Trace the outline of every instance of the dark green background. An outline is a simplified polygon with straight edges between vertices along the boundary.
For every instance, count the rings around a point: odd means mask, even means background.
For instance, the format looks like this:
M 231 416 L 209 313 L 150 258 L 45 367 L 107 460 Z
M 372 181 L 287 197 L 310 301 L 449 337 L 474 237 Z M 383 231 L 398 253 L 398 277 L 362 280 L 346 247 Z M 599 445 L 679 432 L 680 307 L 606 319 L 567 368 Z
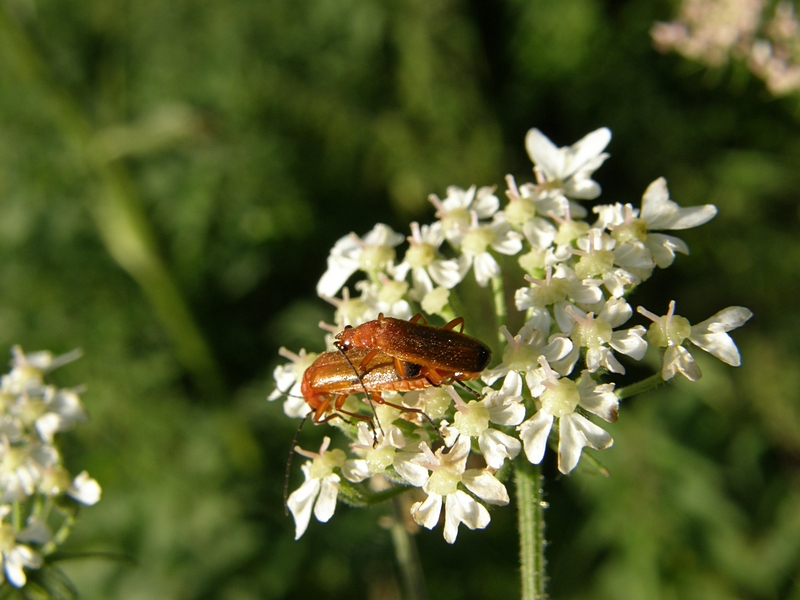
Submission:
M 681 382 L 623 403 L 619 422 L 609 427 L 616 445 L 598 456 L 612 472 L 610 480 L 579 472 L 562 479 L 546 459 L 550 590 L 559 599 L 800 599 L 800 425 L 798 343 L 800 135 L 797 98 L 775 100 L 740 64 L 712 72 L 653 50 L 648 31 L 654 21 L 670 19 L 676 7 L 664 2 L 368 0 L 6 0 L 0 9 L 0 345 L 64 352 L 79 346 L 86 356 L 54 375 L 60 385 L 84 384 L 91 421 L 63 438 L 70 470 L 88 469 L 105 489 L 101 503 L 84 511 L 67 548 L 125 553 L 138 559 L 138 567 L 101 558 L 60 562 L 86 599 L 396 598 L 399 583 L 388 533 L 377 524 L 384 511 L 341 508 L 329 524 L 312 523 L 299 543 L 282 508 L 284 466 L 296 424 L 284 417 L 279 403 L 266 404 L 278 347 L 323 349 L 318 320 L 331 321 L 332 310 L 313 293 L 334 240 L 351 231 L 363 234 L 380 220 L 407 234 L 409 221 L 433 219 L 428 193 L 444 196 L 446 185 L 501 185 L 508 172 L 522 182 L 532 177 L 523 142 L 526 130 L 536 126 L 561 146 L 603 125 L 612 129 L 611 157 L 597 173 L 605 201 L 635 203 L 653 178 L 666 176 L 672 197 L 684 206 L 714 202 L 720 213 L 709 225 L 680 234 L 693 252 L 657 274 L 630 300 L 660 314 L 674 298 L 680 313 L 696 323 L 729 305 L 747 305 L 756 317 L 735 334 L 745 365 L 737 370 L 699 356 L 704 378 L 694 386 Z M 493 511 L 491 526 L 481 533 L 462 529 L 454 547 L 445 544 L 439 530 L 417 536 L 432 599 L 511 598 L 518 594 L 514 506 Z M 313 449 L 326 429 L 306 427 L 299 442 Z

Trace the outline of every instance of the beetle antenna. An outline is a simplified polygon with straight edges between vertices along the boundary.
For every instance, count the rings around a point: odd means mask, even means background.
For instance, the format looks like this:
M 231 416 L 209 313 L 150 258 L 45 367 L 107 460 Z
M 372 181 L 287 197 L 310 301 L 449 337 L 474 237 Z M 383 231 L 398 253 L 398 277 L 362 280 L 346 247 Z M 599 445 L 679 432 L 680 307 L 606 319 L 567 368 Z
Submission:
M 453 382 L 458 384 L 477 399 L 481 399 L 481 394 L 467 385 L 462 381 L 457 379 Z
M 375 408 L 375 404 L 363 381 L 362 376 L 352 362 L 340 345 L 336 344 L 337 348 L 351 367 L 353 370 L 364 392 L 374 418 L 375 423 L 377 423 L 377 427 L 382 436 L 386 436 L 383 430 Z M 378 440 L 374 425 L 373 425 L 374 445 L 377 445 Z
M 289 516 L 288 503 L 288 491 L 290 474 L 292 461 L 296 445 L 300 432 L 308 417 L 308 415 L 304 416 L 297 429 L 294 435 L 290 451 L 287 460 L 284 485 L 284 492 L 283 496 L 284 502 L 284 511 L 286 516 Z

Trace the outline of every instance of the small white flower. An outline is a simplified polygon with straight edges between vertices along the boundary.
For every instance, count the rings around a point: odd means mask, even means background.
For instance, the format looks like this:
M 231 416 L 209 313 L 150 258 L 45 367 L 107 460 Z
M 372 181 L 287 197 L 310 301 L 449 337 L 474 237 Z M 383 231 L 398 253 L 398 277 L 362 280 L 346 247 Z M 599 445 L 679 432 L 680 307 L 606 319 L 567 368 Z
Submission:
M 554 334 L 548 339 L 543 331 L 549 331 L 549 318 L 541 321 L 535 318 L 528 321 L 520 330 L 517 335 L 512 337 L 506 326 L 501 326 L 500 331 L 507 341 L 501 364 L 494 368 L 484 372 L 482 378 L 489 386 L 501 377 L 505 377 L 504 387 L 510 378 L 513 383 L 508 385 L 516 385 L 516 381 L 521 383 L 520 375 L 539 367 L 539 356 L 545 356 L 549 363 L 558 365 L 566 370 L 565 374 L 569 374 L 575 361 L 563 363 L 571 355 L 573 348 L 573 342 L 563 334 Z M 541 312 L 549 317 L 546 311 Z
M 20 588 L 25 585 L 27 579 L 23 569 L 28 568 L 39 569 L 42 565 L 42 558 L 26 545 L 17 543 L 21 532 L 17 532 L 11 524 L 5 523 L 0 523 L 0 561 L 7 581 L 16 588 Z M 5 518 L 11 511 L 11 506 L 3 504 L 0 508 L 0 518 Z
M 413 314 L 410 306 L 405 296 L 408 291 L 408 284 L 403 281 L 398 281 L 391 279 L 384 273 L 378 273 L 377 283 L 366 280 L 358 281 L 355 286 L 361 293 L 361 300 L 367 309 L 355 320 L 337 321 L 337 325 L 342 328 L 347 325 L 355 325 L 375 319 L 382 313 L 386 316 L 406 320 L 410 319 Z
M 718 212 L 714 204 L 685 208 L 670 200 L 665 178 L 661 177 L 650 184 L 644 194 L 642 200 L 641 214 L 629 204 L 623 206 L 619 204 L 594 207 L 594 211 L 599 215 L 595 227 L 607 228 L 619 244 L 615 251 L 616 265 L 631 269 L 636 273 L 638 268 L 653 268 L 646 265 L 653 262 L 660 268 L 665 268 L 671 265 L 677 252 L 688 254 L 688 246 L 677 237 L 651 232 L 662 230 L 680 230 L 699 226 L 711 220 Z M 638 273 L 645 280 L 650 275 Z
M 357 483 L 376 475 L 384 473 L 392 466 L 396 452 L 406 446 L 406 441 L 401 430 L 396 426 L 390 424 L 400 415 L 400 410 L 387 405 L 376 405 L 375 409 L 377 422 L 381 424 L 381 428 L 375 432 L 365 421 L 357 424 L 357 442 L 351 443 L 351 448 L 360 458 L 347 460 L 342 467 L 342 474 L 349 481 Z
M 328 258 L 328 268 L 317 285 L 317 294 L 322 297 L 334 297 L 347 281 L 352 274 L 359 270 L 373 275 L 388 268 L 395 258 L 394 247 L 403 242 L 403 236 L 395 232 L 385 224 L 378 224 L 361 239 L 353 233 L 338 239 Z
M 538 399 L 541 407 L 531 418 L 521 424 L 518 429 L 527 458 L 532 464 L 539 464 L 543 458 L 550 433 L 555 419 L 559 422 L 558 469 L 566 475 L 576 467 L 583 448 L 587 446 L 598 450 L 610 447 L 614 442 L 608 433 L 575 411 L 578 406 L 608 421 L 616 421 L 618 400 L 613 391 L 614 384 L 597 385 L 586 370 L 577 383 L 567 378 L 559 378 L 544 358 L 540 358 L 541 369 L 530 374 L 527 380 L 533 396 Z
M 611 297 L 607 300 L 600 313 L 595 317 L 593 313 L 587 314 L 575 306 L 569 305 L 564 310 L 555 312 L 557 320 L 562 321 L 568 319 L 574 324 L 571 329 L 570 337 L 577 347 L 586 348 L 585 360 L 588 371 L 593 373 L 602 367 L 613 373 L 625 374 L 624 367 L 613 354 L 612 349 L 627 355 L 636 360 L 642 360 L 648 346 L 643 338 L 645 327 L 638 325 L 623 331 L 614 331 L 614 329 L 627 322 L 632 315 L 632 310 L 624 299 Z M 561 327 L 569 327 L 569 322 L 564 322 Z
M 739 366 L 741 362 L 737 347 L 727 332 L 741 326 L 752 317 L 752 312 L 745 307 L 727 307 L 710 318 L 694 326 L 684 317 L 674 314 L 675 302 L 671 300 L 667 315 L 660 317 L 640 306 L 636 310 L 653 322 L 647 333 L 647 338 L 652 345 L 658 348 L 665 348 L 662 364 L 662 378 L 667 381 L 679 373 L 691 381 L 697 381 L 703 375 L 691 354 L 682 344 L 687 339 L 700 348 L 732 366 Z
M 19 501 L 33 494 L 47 471 L 59 463 L 59 455 L 55 447 L 39 443 L 28 443 L 12 446 L 6 438 L 0 441 L 0 502 L 10 502 Z
M 301 384 L 304 373 L 319 356 L 315 353 L 308 354 L 303 348 L 296 354 L 282 347 L 278 350 L 280 355 L 290 360 L 287 364 L 276 367 L 273 374 L 276 384 L 276 389 L 268 396 L 267 401 L 273 401 L 282 396 L 286 397 L 284 404 L 284 413 L 291 418 L 304 418 L 311 410 L 301 393 Z
M 468 494 L 457 487 L 462 483 L 468 490 L 486 502 L 499 505 L 507 504 L 509 500 L 505 487 L 486 469 L 465 469 L 470 447 L 469 436 L 460 436 L 454 445 L 447 449 L 443 447 L 434 452 L 424 443 L 420 444 L 420 453 L 412 460 L 406 462 L 398 472 L 414 486 L 421 487 L 428 495 L 427 500 L 413 504 L 410 512 L 417 523 L 429 529 L 437 526 L 443 504 L 445 508 L 444 538 L 449 543 L 454 544 L 461 522 L 471 529 L 483 529 L 491 522 L 487 509 Z
M 473 220 L 472 212 L 476 214 L 478 219 L 487 219 L 493 216 L 499 209 L 499 200 L 494 194 L 494 188 L 486 186 L 476 190 L 476 186 L 472 185 L 467 191 L 455 186 L 448 186 L 447 191 L 447 197 L 441 201 L 436 194 L 430 194 L 429 201 L 436 207 L 436 217 L 441 220 L 442 233 L 448 241 L 457 243 Z
M 454 259 L 444 260 L 439 253 L 439 249 L 444 240 L 441 222 L 421 226 L 416 222 L 412 222 L 411 227 L 412 235 L 407 238 L 410 245 L 402 262 L 394 268 L 393 273 L 397 279 L 404 280 L 410 271 L 412 283 L 411 299 L 420 300 L 434 289 L 434 282 L 438 285 L 447 289 L 451 289 L 462 280 L 463 276 L 459 270 L 458 262 Z
M 515 426 L 520 424 L 525 416 L 525 409 L 521 398 L 522 386 L 521 379 L 506 378 L 503 388 L 499 390 L 484 388 L 483 400 L 466 402 L 453 390 L 449 390 L 457 408 L 452 429 L 464 436 L 477 438 L 480 449 L 488 467 L 495 470 L 501 468 L 506 458 L 513 459 L 518 455 L 522 447 L 518 440 L 496 429 L 489 427 L 490 423 L 506 426 Z M 446 434 L 444 439 L 448 441 Z
M 465 228 L 463 234 L 458 241 L 459 248 L 462 253 L 458 260 L 460 271 L 463 277 L 473 265 L 476 280 L 481 287 L 485 287 L 490 280 L 500 275 L 500 267 L 496 260 L 489 251 L 490 248 L 501 254 L 510 255 L 517 254 L 522 248 L 522 235 L 512 230 L 503 213 L 497 213 L 491 223 L 485 224 L 478 223 L 477 213 L 472 212 L 472 223 Z
M 555 268 L 547 267 L 544 280 L 533 278 L 526 274 L 525 278 L 532 286 L 517 289 L 515 293 L 515 304 L 518 310 L 525 310 L 529 308 L 542 308 L 559 303 L 565 303 L 569 301 L 582 304 L 595 304 L 603 299 L 603 294 L 600 288 L 602 281 L 594 279 L 579 279 L 571 268 L 563 264 L 558 264 Z
M 566 197 L 589 200 L 600 196 L 600 186 L 590 178 L 595 170 L 600 167 L 609 155 L 603 151 L 610 141 L 612 132 L 606 128 L 597 129 L 569 147 L 558 148 L 543 134 L 535 128 L 528 132 L 525 142 L 528 153 L 535 166 L 534 169 L 539 187 L 548 191 L 552 197 Z
M 318 454 L 295 448 L 297 453 L 312 459 L 304 464 L 302 468 L 306 481 L 288 497 L 287 505 L 294 518 L 296 527 L 295 539 L 299 539 L 304 533 L 309 523 L 312 509 L 317 520 L 324 523 L 328 521 L 334 513 L 338 494 L 340 478 L 333 469 L 341 469 L 345 461 L 345 455 L 343 451 L 338 449 L 328 450 L 330 438 L 326 436 L 323 441 Z

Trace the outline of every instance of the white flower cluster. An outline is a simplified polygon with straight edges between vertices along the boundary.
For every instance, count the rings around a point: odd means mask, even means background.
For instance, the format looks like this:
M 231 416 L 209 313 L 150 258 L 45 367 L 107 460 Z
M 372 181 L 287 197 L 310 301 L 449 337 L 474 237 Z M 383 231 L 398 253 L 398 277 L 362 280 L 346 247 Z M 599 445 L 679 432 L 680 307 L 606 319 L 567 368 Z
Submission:
M 44 564 L 42 557 L 53 552 L 65 539 L 77 508 L 66 500 L 65 495 L 86 506 L 99 502 L 101 491 L 99 484 L 84 472 L 73 478 L 62 464 L 61 455 L 54 441 L 55 433 L 71 429 L 75 424 L 87 420 L 77 390 L 56 388 L 43 382 L 46 373 L 78 357 L 77 351 L 56 358 L 50 352 L 23 353 L 19 347 L 14 347 L 11 371 L 0 379 L 0 560 L 5 579 L 16 588 L 24 586 L 27 579 L 23 568 L 38 569 Z
M 727 363 L 738 367 L 740 354 L 726 332 L 743 324 L 752 314 L 746 308 L 732 307 L 695 326 L 674 313 L 674 303 L 662 318 L 639 307 L 639 312 L 654 322 L 648 331 L 641 325 L 623 328 L 634 313 L 625 298 L 657 268 L 669 267 L 677 252 L 689 253 L 684 241 L 661 232 L 699 226 L 716 216 L 714 205 L 682 208 L 669 199 L 665 179 L 657 179 L 646 189 L 639 210 L 630 204 L 595 205 L 593 224 L 578 200 L 594 200 L 601 192 L 592 175 L 608 157 L 604 150 L 612 134 L 602 127 L 568 148 L 558 148 L 536 128 L 527 133 L 526 148 L 534 164 L 535 182 L 518 185 L 512 176 L 506 176 L 508 202 L 503 208 L 492 187 L 448 188 L 445 199 L 431 196 L 438 219 L 429 225 L 412 224 L 405 256 L 397 263 L 395 250 L 404 237 L 381 223 L 361 239 L 352 233 L 336 242 L 316 291 L 337 307 L 333 332 L 386 316 L 405 319 L 420 311 L 452 320 L 456 288 L 471 271 L 481 288 L 491 283 L 494 297 L 502 297 L 502 286 L 516 277 L 520 286 L 514 293 L 516 309 L 524 312 L 527 321 L 515 336 L 503 324 L 499 331 L 505 341 L 500 363 L 481 374 L 485 385 L 479 398 L 466 401 L 450 386 L 383 394 L 386 404 L 369 407 L 363 400 L 348 400 L 348 413 L 360 410 L 374 422 L 359 421 L 349 457 L 340 449 L 330 450 L 328 437 L 318 453 L 298 452 L 311 459 L 303 468 L 307 481 L 287 499 L 299 538 L 306 530 L 312 512 L 323 523 L 333 515 L 337 498 L 356 483 L 380 479 L 421 489 L 420 500 L 410 508 L 415 522 L 430 529 L 438 523 L 444 506 L 444 538 L 452 544 L 462 523 L 471 529 L 484 528 L 491 520 L 485 504 L 505 505 L 510 501 L 499 471 L 522 452 L 531 463 L 540 464 L 548 444 L 557 445 L 558 469 L 566 475 L 577 466 L 584 446 L 599 450 L 612 446 L 612 437 L 592 420 L 593 416 L 611 423 L 617 419 L 619 399 L 612 383 L 602 383 L 603 373 L 625 374 L 619 354 L 640 361 L 649 344 L 663 350 L 662 377 L 666 380 L 679 373 L 695 381 L 701 374 L 684 342 L 688 340 Z M 280 350 L 291 362 L 275 370 L 277 387 L 270 400 L 286 395 L 285 413 L 298 418 L 311 412 L 302 395 L 302 377 L 317 355 Z M 516 256 L 519 268 L 502 273 L 496 255 Z M 367 276 L 354 285 L 361 295 L 352 299 L 344 284 L 359 270 Z

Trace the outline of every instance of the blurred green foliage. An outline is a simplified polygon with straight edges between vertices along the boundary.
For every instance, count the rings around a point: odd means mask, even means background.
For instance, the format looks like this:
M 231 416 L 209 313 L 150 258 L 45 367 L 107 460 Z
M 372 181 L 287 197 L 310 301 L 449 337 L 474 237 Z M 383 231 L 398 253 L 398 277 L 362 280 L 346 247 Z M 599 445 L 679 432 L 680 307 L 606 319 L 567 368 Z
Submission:
M 632 299 L 659 314 L 674 297 L 680 313 L 696 323 L 730 304 L 750 307 L 756 317 L 735 335 L 744 359 L 740 370 L 705 360 L 699 385 L 672 385 L 624 403 L 619 423 L 610 428 L 616 446 L 600 456 L 612 473 L 610 480 L 578 472 L 565 479 L 546 461 L 551 592 L 557 599 L 800 599 L 800 318 L 793 308 L 800 297 L 800 134 L 796 99 L 775 100 L 737 65 L 713 73 L 653 50 L 647 31 L 654 20 L 671 18 L 672 7 L 654 0 L 623 3 L 594 0 L 473 2 L 433 0 L 172 0 L 5 0 L 0 11 L 0 347 L 64 351 L 81 346 L 86 357 L 56 374 L 61 385 L 88 384 L 84 402 L 93 419 L 72 435 L 71 468 L 86 468 L 105 488 L 102 502 L 84 512 L 70 545 L 74 551 L 110 551 L 132 556 L 139 566 L 91 557 L 62 562 L 84 598 L 397 598 L 399 586 L 389 534 L 378 524 L 385 511 L 341 508 L 326 526 L 314 522 L 299 543 L 282 508 L 283 472 L 295 425 L 267 401 L 278 347 L 322 349 L 317 323 L 332 311 L 312 294 L 333 242 L 350 231 L 364 233 L 380 220 L 405 233 L 409 221 L 433 218 L 425 197 L 450 185 L 500 184 L 508 171 L 524 182 L 532 176 L 522 139 L 533 125 L 564 146 L 603 125 L 612 129 L 611 158 L 597 173 L 605 202 L 637 202 L 648 183 L 664 174 L 673 198 L 684 206 L 714 202 L 721 212 L 708 226 L 682 234 L 692 250 Z M 517 595 L 515 515 L 512 507 L 495 511 L 486 532 L 462 531 L 455 547 L 444 543 L 438 531 L 417 536 L 431 598 L 509 598 Z M 319 443 L 323 428 L 306 427 L 299 439 L 309 449 Z

